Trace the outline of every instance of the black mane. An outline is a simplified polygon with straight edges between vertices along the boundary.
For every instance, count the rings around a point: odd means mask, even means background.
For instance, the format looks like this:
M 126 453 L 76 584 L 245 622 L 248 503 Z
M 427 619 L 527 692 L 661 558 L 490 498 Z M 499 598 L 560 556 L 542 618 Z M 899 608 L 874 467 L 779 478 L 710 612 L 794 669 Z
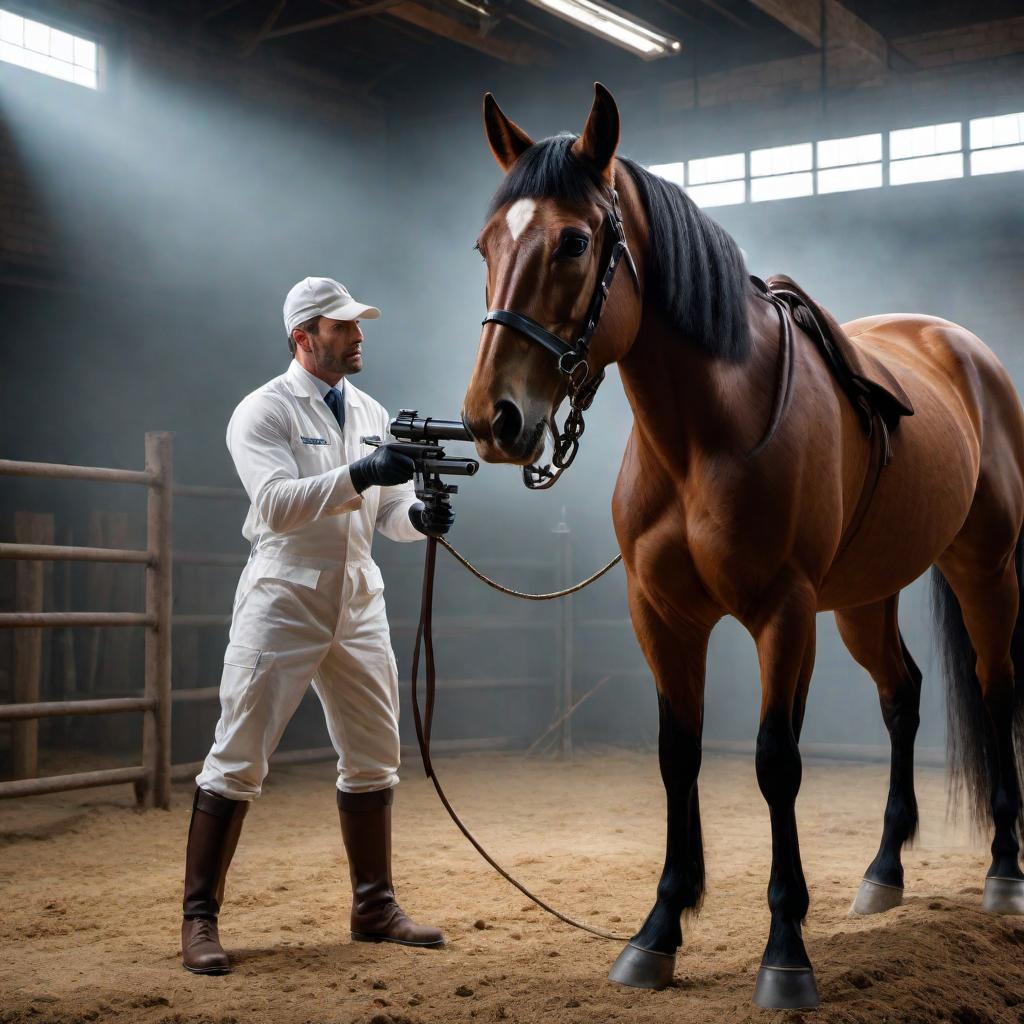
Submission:
M 746 359 L 751 347 L 746 307 L 749 284 L 742 254 L 732 237 L 708 216 L 677 186 L 649 172 L 633 161 L 619 157 L 619 161 L 630 173 L 646 210 L 650 230 L 646 285 L 649 301 L 663 312 L 670 324 L 711 355 L 734 361 Z M 550 198 L 571 203 L 597 202 L 606 206 L 601 177 L 593 168 L 570 152 L 576 136 L 565 134 L 537 142 L 519 157 L 491 201 L 489 217 L 502 207 L 521 198 Z

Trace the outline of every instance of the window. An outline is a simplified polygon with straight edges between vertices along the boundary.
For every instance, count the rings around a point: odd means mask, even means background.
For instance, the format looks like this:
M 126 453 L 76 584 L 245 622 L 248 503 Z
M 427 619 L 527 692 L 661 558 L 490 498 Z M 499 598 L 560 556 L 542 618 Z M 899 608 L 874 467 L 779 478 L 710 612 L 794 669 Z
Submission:
M 75 36 L 39 22 L 0 9 L 0 60 L 95 90 L 98 84 L 98 49 L 95 42 Z
M 701 208 L 778 199 L 876 188 L 965 177 L 965 152 L 969 152 L 969 174 L 981 175 L 1024 170 L 1024 111 L 1015 113 L 973 118 L 968 124 L 966 139 L 964 123 L 956 121 L 888 131 L 888 154 L 884 153 L 882 132 L 757 149 L 752 151 L 649 166 L 651 171 L 682 187 Z M 888 183 L 882 167 L 888 163 Z
M 790 199 L 795 196 L 808 196 L 814 193 L 814 177 L 811 171 L 814 150 L 809 142 L 801 142 L 794 146 L 774 146 L 770 149 L 755 149 L 750 152 L 750 202 L 758 203 L 768 199 Z
M 916 128 L 895 130 L 889 133 L 890 183 L 895 185 L 963 177 L 962 127 L 959 121 Z
M 997 173 L 1024 169 L 1024 112 L 999 116 L 973 119 L 970 123 L 970 171 L 971 175 Z
M 688 195 L 701 207 L 739 204 L 745 202 L 745 190 L 746 158 L 744 152 L 689 160 L 687 169 Z
M 685 183 L 684 179 L 685 169 L 685 162 L 675 162 L 671 163 L 650 165 L 648 169 L 652 173 L 682 187 Z
M 882 183 L 882 139 L 880 133 L 818 141 L 817 146 L 817 192 L 821 194 L 880 187 Z

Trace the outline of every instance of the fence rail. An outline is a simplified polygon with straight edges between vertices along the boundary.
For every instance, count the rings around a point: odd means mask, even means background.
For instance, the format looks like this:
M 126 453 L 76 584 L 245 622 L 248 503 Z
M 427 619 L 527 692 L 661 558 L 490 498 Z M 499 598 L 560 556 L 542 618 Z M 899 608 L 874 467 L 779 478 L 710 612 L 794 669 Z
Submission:
M 17 559 L 47 561 L 61 561 L 65 560 L 116 563 L 127 563 L 152 564 L 154 557 L 151 552 L 142 550 L 35 544 L 0 543 L 0 559 Z
M 146 697 L 127 697 L 125 698 L 106 698 L 87 700 L 53 701 L 0 705 L 0 721 L 10 721 L 64 716 L 156 711 L 156 700 Z
M 54 479 L 70 479 L 141 485 L 149 487 L 161 486 L 161 481 L 156 472 L 150 470 L 140 471 L 8 460 L 0 460 L 0 475 Z
M 0 614 L 0 628 L 89 627 L 134 626 L 157 627 L 157 617 L 146 613 L 122 612 L 13 612 Z

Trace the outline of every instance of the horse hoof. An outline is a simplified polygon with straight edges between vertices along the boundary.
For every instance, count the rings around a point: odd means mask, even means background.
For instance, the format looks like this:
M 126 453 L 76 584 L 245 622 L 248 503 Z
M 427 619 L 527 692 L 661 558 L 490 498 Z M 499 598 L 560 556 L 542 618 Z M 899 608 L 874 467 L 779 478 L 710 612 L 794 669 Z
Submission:
M 982 905 L 983 909 L 989 912 L 1004 915 L 1024 915 L 1024 879 L 993 877 L 987 877 L 985 883 Z
M 904 888 L 875 882 L 866 878 L 863 879 L 848 916 L 864 916 L 884 912 L 902 904 Z
M 609 972 L 608 977 L 610 981 L 627 986 L 646 989 L 661 990 L 670 985 L 673 979 L 675 960 L 675 954 L 667 954 L 643 949 L 629 942 L 618 957 Z
M 758 1006 L 765 1009 L 815 1009 L 821 1004 L 812 968 L 793 968 L 761 966 L 758 973 L 753 1001 Z

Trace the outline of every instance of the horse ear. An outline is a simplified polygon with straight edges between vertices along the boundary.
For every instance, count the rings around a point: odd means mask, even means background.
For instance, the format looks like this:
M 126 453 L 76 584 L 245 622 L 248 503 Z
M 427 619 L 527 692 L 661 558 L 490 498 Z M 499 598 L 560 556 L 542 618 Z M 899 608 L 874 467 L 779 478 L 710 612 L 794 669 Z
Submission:
M 492 94 L 488 92 L 484 98 L 484 116 L 485 132 L 492 152 L 503 171 L 507 173 L 521 154 L 533 145 L 533 141 L 516 123 L 507 118 L 498 105 Z
M 614 184 L 614 159 L 619 140 L 620 128 L 619 115 L 616 104 L 610 92 L 600 83 L 595 83 L 595 98 L 582 135 L 573 145 L 572 150 L 576 156 L 585 158 L 597 167 L 609 185 Z

